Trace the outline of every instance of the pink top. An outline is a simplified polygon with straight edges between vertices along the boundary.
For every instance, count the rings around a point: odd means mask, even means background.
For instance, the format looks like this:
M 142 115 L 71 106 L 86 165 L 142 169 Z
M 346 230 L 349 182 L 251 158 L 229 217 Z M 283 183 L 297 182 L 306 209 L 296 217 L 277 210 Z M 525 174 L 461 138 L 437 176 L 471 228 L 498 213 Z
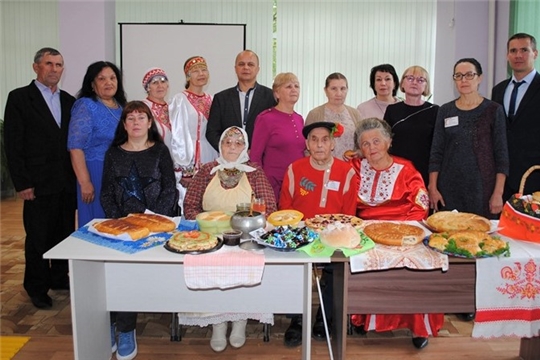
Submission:
M 304 123 L 302 116 L 295 112 L 291 114 L 285 113 L 280 111 L 275 108 L 271 108 L 262 112 L 257 116 L 255 124 L 250 153 L 249 151 L 250 160 L 260 165 L 264 171 L 274 191 L 277 200 L 279 199 L 280 191 L 286 169 L 291 163 L 300 158 L 304 157 L 305 140 L 302 134 Z

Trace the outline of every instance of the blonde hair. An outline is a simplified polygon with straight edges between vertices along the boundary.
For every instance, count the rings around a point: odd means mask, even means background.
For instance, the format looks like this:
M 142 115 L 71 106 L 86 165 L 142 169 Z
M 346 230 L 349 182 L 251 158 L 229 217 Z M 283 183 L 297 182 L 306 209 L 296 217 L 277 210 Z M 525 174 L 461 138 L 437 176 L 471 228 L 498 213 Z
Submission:
M 408 67 L 404 72 L 401 78 L 400 84 L 400 88 L 401 92 L 405 93 L 404 86 L 403 88 L 403 83 L 408 73 L 412 74 L 414 76 L 420 75 L 426 79 L 426 85 L 424 90 L 422 94 L 423 96 L 427 97 L 431 95 L 430 84 L 430 79 L 427 70 L 420 66 L 416 65 L 414 66 Z
M 295 82 L 299 83 L 299 81 L 296 75 L 290 72 L 285 72 L 287 73 L 279 73 L 274 79 L 274 81 L 272 87 L 273 92 L 274 92 L 279 88 L 285 84 L 289 82 Z

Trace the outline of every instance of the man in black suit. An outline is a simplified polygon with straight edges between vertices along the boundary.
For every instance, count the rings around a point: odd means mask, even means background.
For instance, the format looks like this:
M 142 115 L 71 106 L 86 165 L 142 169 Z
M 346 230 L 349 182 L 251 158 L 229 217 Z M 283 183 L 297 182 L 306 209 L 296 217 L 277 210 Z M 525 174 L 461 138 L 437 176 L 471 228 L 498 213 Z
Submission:
M 36 79 L 27 86 L 13 90 L 9 93 L 5 109 L 5 147 L 10 174 L 19 197 L 24 200 L 23 221 L 26 234 L 24 288 L 37 308 L 47 308 L 52 306 L 52 300 L 48 293 L 49 289 L 60 290 L 69 290 L 68 264 L 66 260 L 44 260 L 42 255 L 72 233 L 75 229 L 76 191 L 75 178 L 67 149 L 67 138 L 71 107 L 75 101 L 74 97 L 57 87 L 64 69 L 63 56 L 54 48 L 43 48 L 37 52 L 34 58 L 33 68 L 37 75 Z
M 503 200 L 508 200 L 511 195 L 518 192 L 521 179 L 526 170 L 532 166 L 540 164 L 540 74 L 534 69 L 534 62 L 538 55 L 536 41 L 533 36 L 523 33 L 518 33 L 509 38 L 507 45 L 507 60 L 513 72 L 512 77 L 503 81 L 495 86 L 492 91 L 492 100 L 503 105 L 507 116 L 507 137 L 509 150 L 510 168 L 509 175 L 506 181 Z M 528 194 L 540 190 L 540 172 L 536 171 L 528 177 L 523 193 Z M 517 90 L 514 91 L 515 83 L 517 83 Z
M 238 79 L 237 85 L 231 88 L 222 91 L 214 95 L 211 107 L 206 132 L 206 136 L 211 145 L 219 152 L 219 142 L 222 132 L 230 126 L 238 126 L 244 128 L 248 136 L 249 144 L 251 143 L 256 116 L 263 111 L 276 105 L 276 102 L 272 90 L 256 82 L 257 75 L 260 69 L 258 56 L 252 50 L 245 50 L 237 55 L 235 63 L 235 69 Z

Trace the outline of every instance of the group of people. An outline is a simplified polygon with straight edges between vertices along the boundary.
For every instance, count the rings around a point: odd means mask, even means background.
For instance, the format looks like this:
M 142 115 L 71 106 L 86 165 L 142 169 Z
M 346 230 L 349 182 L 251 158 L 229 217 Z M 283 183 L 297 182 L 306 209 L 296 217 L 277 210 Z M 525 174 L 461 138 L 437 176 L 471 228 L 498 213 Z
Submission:
M 75 211 L 79 228 L 96 218 L 116 218 L 147 210 L 170 216 L 181 214 L 192 220 L 199 212 L 214 210 L 233 211 L 236 203 L 250 202 L 253 197 L 264 200 L 267 214 L 279 209 L 295 208 L 309 218 L 319 213 L 340 213 L 356 215 L 364 219 L 423 220 L 432 211 L 456 209 L 496 219 L 506 199 L 518 191 L 521 175 L 532 165 L 540 163 L 540 123 L 537 114 L 540 97 L 540 76 L 533 66 L 538 53 L 534 36 L 519 32 L 508 40 L 507 57 L 513 76 L 494 87 L 491 101 L 477 92 L 483 77 L 481 64 L 471 57 L 457 60 L 452 74 L 459 97 L 439 107 L 427 101 L 431 94 L 430 74 L 419 65 L 406 68 L 400 79 L 392 65 L 384 64 L 371 68 L 370 84 L 375 96 L 355 108 L 345 105 L 349 82 L 343 74 L 333 73 L 327 77 L 324 88 L 328 101 L 308 113 L 306 120 L 293 109 L 300 96 L 300 82 L 293 73 L 278 73 L 271 89 L 256 82 L 260 62 L 254 51 L 242 51 L 234 61 L 238 84 L 211 97 L 203 91 L 210 77 L 207 62 L 201 55 L 188 58 L 182 67 L 186 77 L 185 89 L 168 100 L 169 81 L 164 69 L 150 68 L 143 76 L 142 84 L 148 95 L 144 100 L 127 102 L 120 71 L 113 62 L 101 61 L 89 65 L 76 99 L 57 87 L 65 65 L 61 54 L 51 47 L 37 51 L 33 66 L 37 78 L 27 86 L 11 91 L 5 109 L 5 144 L 10 172 L 19 197 L 25 200 L 23 214 L 26 233 L 24 286 L 33 304 L 40 309 L 52 306 L 49 289 L 69 289 L 67 262 L 43 260 L 42 254 L 75 231 Z M 413 314 L 409 315 L 352 315 L 352 323 L 367 330 L 385 331 L 404 327 L 412 330 L 414 347 L 423 348 L 442 326 L 443 314 Z M 111 312 L 111 346 L 119 360 L 133 359 L 138 352 L 135 336 L 136 313 Z M 250 313 L 241 318 L 235 316 L 229 342 L 235 348 L 245 344 L 245 326 Z M 227 318 L 213 325 L 211 347 L 218 352 L 226 348 Z M 294 315 L 284 337 L 286 345 L 295 346 L 301 343 L 301 317 Z M 324 303 L 332 307 L 332 266 L 324 267 Z M 315 338 L 325 339 L 322 313 L 318 310 L 313 330 Z M 540 176 L 532 174 L 525 188 L 525 193 L 540 188 Z M 396 97 L 398 88 L 406 95 L 403 101 Z

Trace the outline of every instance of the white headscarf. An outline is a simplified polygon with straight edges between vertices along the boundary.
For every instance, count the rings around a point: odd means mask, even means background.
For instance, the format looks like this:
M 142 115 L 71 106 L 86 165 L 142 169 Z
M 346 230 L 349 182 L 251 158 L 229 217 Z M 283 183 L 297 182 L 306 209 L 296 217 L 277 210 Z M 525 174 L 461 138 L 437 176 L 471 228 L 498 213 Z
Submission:
M 218 171 L 218 170 L 231 169 L 237 169 L 241 171 L 248 172 L 252 172 L 256 170 L 256 169 L 244 163 L 250 160 L 247 152 L 249 145 L 247 134 L 244 129 L 236 126 L 233 126 L 226 129 L 222 134 L 220 138 L 219 145 L 219 157 L 215 160 L 220 164 L 211 169 L 210 175 Z M 236 161 L 232 162 L 225 160 L 222 155 L 222 143 L 225 138 L 230 136 L 233 137 L 237 137 L 245 141 L 245 145 L 244 149 L 240 154 Z M 243 135 L 235 134 L 235 130 L 239 131 Z

